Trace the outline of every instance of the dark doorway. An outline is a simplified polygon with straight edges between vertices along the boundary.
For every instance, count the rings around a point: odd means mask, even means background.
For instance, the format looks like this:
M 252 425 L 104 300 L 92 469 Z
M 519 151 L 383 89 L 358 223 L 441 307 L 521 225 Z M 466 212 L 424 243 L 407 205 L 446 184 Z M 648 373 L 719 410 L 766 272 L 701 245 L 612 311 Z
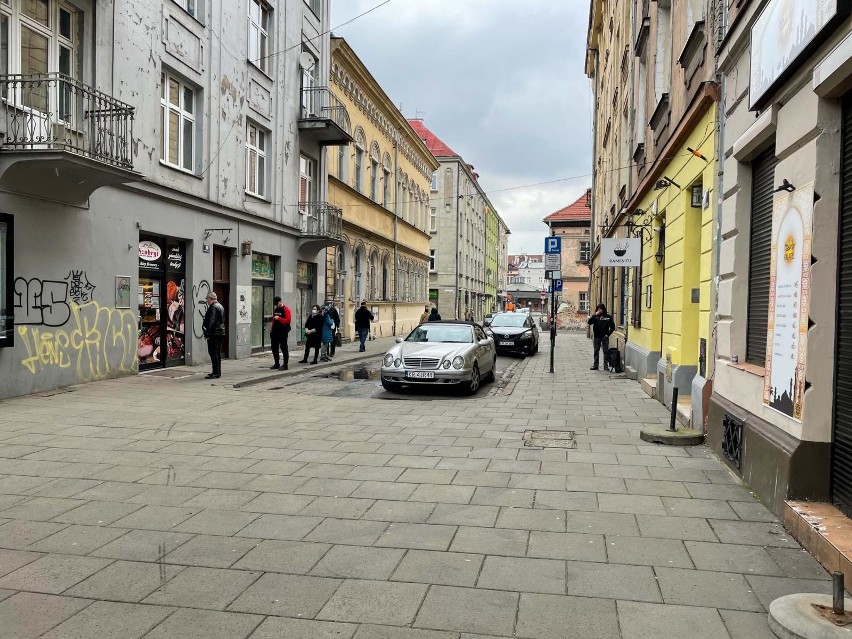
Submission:
M 231 326 L 230 319 L 231 311 L 230 307 L 231 303 L 230 290 L 230 268 L 232 252 L 228 247 L 214 245 L 213 250 L 213 259 L 214 263 L 213 274 L 213 292 L 217 295 L 219 303 L 223 306 L 226 331 L 227 335 L 223 341 L 221 350 L 223 358 L 229 358 L 229 347 Z

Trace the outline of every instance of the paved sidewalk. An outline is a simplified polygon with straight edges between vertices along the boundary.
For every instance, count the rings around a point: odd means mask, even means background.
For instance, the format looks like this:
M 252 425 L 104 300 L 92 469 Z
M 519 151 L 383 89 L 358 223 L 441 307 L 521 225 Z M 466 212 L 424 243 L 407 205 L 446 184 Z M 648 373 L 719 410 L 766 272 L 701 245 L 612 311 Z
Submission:
M 403 401 L 313 396 L 275 382 L 238 389 L 193 378 L 179 380 L 146 376 L 90 384 L 48 397 L 25 397 L 0 402 L 0 635 L 5 639 L 31 638 L 216 639 L 330 638 L 357 639 L 647 639 L 672 636 L 700 639 L 770 639 L 765 610 L 774 597 L 797 591 L 831 592 L 827 574 L 704 448 L 663 448 L 638 440 L 643 424 L 667 423 L 667 412 L 631 381 L 588 370 L 590 345 L 583 335 L 559 335 L 556 375 L 549 375 L 546 352 L 521 363 L 510 385 L 491 395 Z M 527 429 L 575 430 L 576 450 L 524 448 L 521 435 Z

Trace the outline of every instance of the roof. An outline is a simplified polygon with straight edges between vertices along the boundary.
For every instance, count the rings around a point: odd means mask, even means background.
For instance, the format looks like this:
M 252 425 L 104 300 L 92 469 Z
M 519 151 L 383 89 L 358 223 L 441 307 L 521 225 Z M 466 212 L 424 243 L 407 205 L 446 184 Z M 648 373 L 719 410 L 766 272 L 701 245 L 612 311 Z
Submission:
M 422 119 L 409 119 L 408 122 L 417 134 L 424 142 L 429 150 L 436 157 L 460 157 L 460 155 L 454 151 L 445 143 L 441 140 L 424 125 Z
M 547 216 L 544 220 L 545 223 L 560 221 L 591 221 L 591 189 L 587 189 L 587 191 L 571 204 Z

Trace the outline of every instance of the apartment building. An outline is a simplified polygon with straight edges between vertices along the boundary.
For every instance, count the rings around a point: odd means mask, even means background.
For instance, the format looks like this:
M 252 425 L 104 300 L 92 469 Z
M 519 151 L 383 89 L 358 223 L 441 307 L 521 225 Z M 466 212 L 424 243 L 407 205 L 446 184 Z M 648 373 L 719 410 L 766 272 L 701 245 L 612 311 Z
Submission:
M 336 100 L 350 115 L 354 141 L 350 146 L 338 146 L 329 181 L 330 200 L 335 207 L 343 210 L 343 236 L 340 246 L 328 250 L 329 289 L 339 303 L 345 337 L 354 338 L 354 311 L 365 300 L 375 316 L 371 331 L 378 336 L 405 335 L 417 325 L 427 303 L 430 256 L 430 181 L 439 164 L 421 139 L 345 40 L 334 36 L 332 44 L 331 87 Z
M 589 294 L 591 246 L 592 191 L 589 189 L 575 201 L 544 218 L 544 222 L 550 230 L 550 235 L 561 237 L 561 273 L 563 285 L 562 293 L 557 296 L 557 303 L 567 304 L 569 311 L 577 315 L 587 315 L 589 311 Z
M 201 328 L 207 293 L 216 292 L 226 311 L 225 357 L 240 358 L 267 347 L 272 295 L 281 294 L 300 322 L 310 304 L 325 297 L 325 248 L 341 240 L 341 212 L 327 205 L 326 147 L 351 141 L 346 111 L 329 104 L 329 89 L 321 85 L 329 73 L 329 0 L 155 0 L 139 3 L 87 0 L 22 2 L 0 1 L 3 106 L 0 122 L 0 397 L 177 365 L 202 363 L 208 358 Z M 307 191 L 303 175 L 313 177 Z

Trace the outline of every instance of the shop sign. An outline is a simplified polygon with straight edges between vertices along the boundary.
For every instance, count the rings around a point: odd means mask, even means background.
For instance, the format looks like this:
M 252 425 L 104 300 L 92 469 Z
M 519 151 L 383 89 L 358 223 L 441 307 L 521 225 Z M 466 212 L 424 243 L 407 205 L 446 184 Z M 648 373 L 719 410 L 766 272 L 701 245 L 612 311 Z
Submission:
M 139 262 L 139 268 L 150 270 L 162 270 L 162 248 L 153 241 L 145 240 L 139 242 L 138 250 Z
M 639 267 L 641 264 L 641 244 L 642 240 L 639 238 L 603 238 L 600 244 L 600 260 L 601 266 L 627 267 Z
M 805 371 L 808 329 L 814 184 L 811 183 L 783 196 L 776 196 L 773 211 L 768 329 L 763 401 L 765 405 L 801 423 L 805 393 Z
M 183 243 L 177 243 L 169 245 L 168 264 L 169 271 L 180 272 L 185 272 L 184 252 Z
M 274 280 L 275 276 L 274 259 L 269 255 L 258 253 L 252 253 L 252 279 L 261 279 Z
M 755 109 L 788 72 L 792 71 L 796 62 L 817 42 L 818 37 L 827 35 L 831 31 L 827 28 L 840 13 L 848 13 L 845 0 L 771 0 L 753 25 L 751 33 L 751 62 L 749 96 L 750 109 Z

